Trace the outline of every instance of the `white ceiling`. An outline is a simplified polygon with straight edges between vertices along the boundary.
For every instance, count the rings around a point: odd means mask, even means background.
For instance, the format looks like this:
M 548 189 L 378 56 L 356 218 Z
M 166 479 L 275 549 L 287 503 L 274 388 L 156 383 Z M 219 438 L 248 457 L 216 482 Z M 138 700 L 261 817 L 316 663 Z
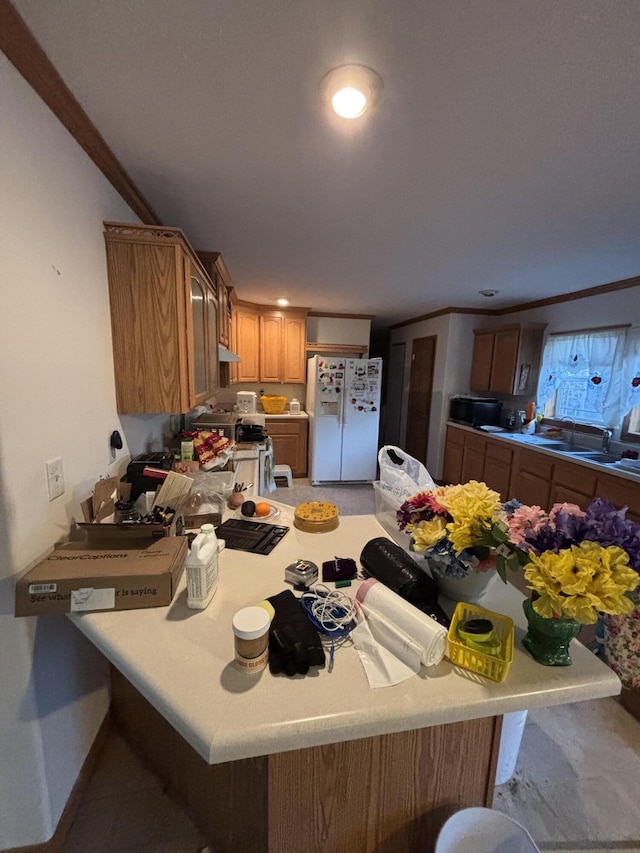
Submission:
M 267 303 L 279 296 L 316 310 L 373 314 L 385 325 L 449 306 L 496 308 L 597 285 L 640 274 L 640 105 L 640 1 L 632 0 L 102 0 L 12 0 L 21 15 L 127 171 L 165 224 L 183 228 L 194 247 L 222 251 L 240 298 Z M 367 64 L 384 79 L 379 105 L 358 123 L 330 116 L 317 96 L 319 81 L 329 69 L 345 63 Z M 500 290 L 490 302 L 477 294 L 483 287 Z

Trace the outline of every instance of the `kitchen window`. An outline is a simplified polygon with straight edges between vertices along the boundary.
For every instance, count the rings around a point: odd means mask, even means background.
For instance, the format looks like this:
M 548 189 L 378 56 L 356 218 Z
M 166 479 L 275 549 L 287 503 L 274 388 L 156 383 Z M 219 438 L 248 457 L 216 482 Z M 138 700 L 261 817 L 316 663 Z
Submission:
M 640 328 L 617 327 L 553 334 L 549 336 L 544 349 L 538 389 L 538 404 L 545 417 L 558 419 L 570 418 L 579 423 L 602 427 L 625 427 L 631 441 L 640 441 Z

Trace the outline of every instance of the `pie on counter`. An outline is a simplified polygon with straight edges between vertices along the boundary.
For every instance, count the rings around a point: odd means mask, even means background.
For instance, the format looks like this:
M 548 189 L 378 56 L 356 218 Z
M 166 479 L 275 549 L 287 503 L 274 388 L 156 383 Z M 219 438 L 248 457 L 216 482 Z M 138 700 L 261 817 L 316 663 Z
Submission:
M 339 524 L 339 509 L 335 504 L 328 502 L 312 501 L 299 504 L 295 509 L 294 514 L 294 526 L 303 531 L 312 533 L 321 532 L 327 532 L 335 529 Z

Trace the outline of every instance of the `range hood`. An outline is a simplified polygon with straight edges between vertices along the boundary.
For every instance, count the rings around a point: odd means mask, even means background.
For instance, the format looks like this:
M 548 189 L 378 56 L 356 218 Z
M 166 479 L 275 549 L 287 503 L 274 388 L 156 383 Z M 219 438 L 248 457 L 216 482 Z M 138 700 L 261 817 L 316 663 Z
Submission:
M 229 350 L 224 346 L 219 344 L 218 349 L 218 356 L 220 362 L 240 362 L 241 360 L 239 356 Z

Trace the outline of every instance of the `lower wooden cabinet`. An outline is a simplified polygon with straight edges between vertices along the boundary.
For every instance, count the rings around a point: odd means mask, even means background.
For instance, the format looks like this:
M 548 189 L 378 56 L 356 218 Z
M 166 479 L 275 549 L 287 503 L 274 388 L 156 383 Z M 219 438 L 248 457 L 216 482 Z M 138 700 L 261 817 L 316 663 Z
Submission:
M 486 439 L 482 434 L 475 435 L 470 433 L 466 435 L 465 439 L 462 463 L 461 482 L 467 482 L 470 480 L 482 481 L 484 474 L 484 464 L 486 448 Z
M 289 465 L 294 477 L 304 477 L 307 473 L 308 420 L 305 418 L 271 419 L 267 417 L 266 422 L 267 432 L 273 443 L 274 455 L 274 465 L 284 464 Z
M 627 517 L 636 523 L 640 523 L 640 490 L 636 483 L 610 475 L 604 474 L 598 475 L 596 496 L 609 500 L 619 507 L 626 506 L 628 507 Z
M 514 452 L 513 449 L 487 439 L 484 466 L 484 472 L 483 479 L 487 486 L 500 494 L 504 502 L 510 498 L 509 491 Z
M 621 507 L 628 506 L 627 517 L 640 524 L 640 489 L 636 482 L 561 458 L 517 445 L 511 446 L 500 440 L 465 428 L 448 424 L 444 459 L 443 480 L 447 485 L 472 480 L 482 480 L 492 489 L 498 492 L 504 501 L 514 498 L 527 505 L 537 505 L 547 510 L 555 503 L 574 503 L 584 509 L 594 497 L 602 497 Z
M 463 453 L 464 447 L 465 433 L 461 430 L 451 426 L 447 426 L 445 450 L 443 470 L 443 477 L 444 483 L 449 485 L 461 483 Z
M 571 463 L 561 461 L 554 463 L 554 471 L 553 480 L 550 491 L 550 506 L 556 503 L 574 503 L 584 510 L 597 492 L 597 472 Z

